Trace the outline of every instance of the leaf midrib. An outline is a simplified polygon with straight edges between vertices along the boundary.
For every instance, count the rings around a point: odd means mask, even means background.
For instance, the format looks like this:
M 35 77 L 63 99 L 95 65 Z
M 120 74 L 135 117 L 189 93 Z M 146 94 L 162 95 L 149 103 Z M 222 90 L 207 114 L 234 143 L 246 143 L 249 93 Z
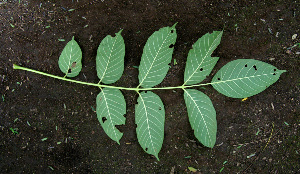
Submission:
M 69 73 L 69 71 L 71 63 L 72 56 L 73 46 L 74 43 L 72 39 L 71 41 L 70 54 L 68 57 L 69 57 L 69 62 L 68 63 L 66 76 L 67 75 L 72 73 L 73 72 Z
M 239 80 L 254 78 L 258 77 L 263 76 L 273 75 L 273 71 L 272 73 L 263 74 L 259 74 L 252 76 L 248 76 L 237 78 L 224 80 L 220 81 L 216 81 L 211 83 L 206 83 L 208 84 L 215 85 L 213 84 L 225 83 L 234 81 Z M 283 73 L 284 72 L 286 71 L 284 70 L 279 70 L 277 71 L 281 73 L 279 75 Z M 277 72 L 276 76 L 278 74 Z
M 108 111 L 108 115 L 109 119 L 106 120 L 110 120 L 110 124 L 112 127 L 112 129 L 116 139 L 117 141 L 117 137 L 118 138 L 115 130 L 114 125 L 112 121 L 111 114 L 109 110 L 108 102 L 107 102 L 104 90 L 102 90 L 104 101 L 105 99 L 105 104 Z

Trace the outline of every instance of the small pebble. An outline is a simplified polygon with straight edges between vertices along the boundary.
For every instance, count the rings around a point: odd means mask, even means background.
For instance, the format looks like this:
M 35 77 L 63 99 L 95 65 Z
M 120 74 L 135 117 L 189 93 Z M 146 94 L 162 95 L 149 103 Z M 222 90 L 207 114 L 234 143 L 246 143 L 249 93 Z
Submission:
M 292 40 L 296 39 L 297 38 L 297 34 L 295 34 L 292 36 Z

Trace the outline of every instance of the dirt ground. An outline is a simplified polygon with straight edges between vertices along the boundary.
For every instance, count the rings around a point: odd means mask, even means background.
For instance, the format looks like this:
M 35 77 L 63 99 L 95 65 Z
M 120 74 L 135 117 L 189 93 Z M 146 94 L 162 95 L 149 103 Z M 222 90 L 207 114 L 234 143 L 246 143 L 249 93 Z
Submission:
M 133 1 L 119 0 L 88 0 L 51 1 L 1 0 L 0 5 L 0 78 L 1 84 L 0 89 L 2 97 L 0 101 L 0 173 L 190 173 L 189 166 L 197 169 L 197 173 L 294 173 L 300 172 L 300 145 L 299 138 L 300 123 L 299 108 L 300 20 L 299 1 L 267 1 L 258 3 L 254 1 L 182 1 L 174 0 L 170 1 L 148 0 Z M 215 68 L 205 82 L 209 82 L 214 74 L 225 64 L 239 58 L 260 60 L 272 64 L 278 68 L 287 70 L 277 82 L 261 93 L 245 100 L 228 98 L 219 93 L 210 86 L 198 88 L 210 97 L 216 109 L 218 125 L 216 146 L 212 149 L 204 147 L 197 141 L 189 124 L 182 90 L 159 90 L 155 91 L 162 99 L 166 109 L 165 138 L 159 156 L 160 162 L 154 157 L 145 153 L 138 143 L 135 131 L 134 112 L 137 96 L 135 92 L 123 91 L 127 104 L 126 124 L 118 127 L 124 134 L 119 145 L 108 137 L 100 125 L 94 112 L 96 95 L 100 92 L 98 88 L 61 81 L 29 72 L 11 69 L 15 64 L 63 77 L 57 63 L 60 54 L 67 42 L 74 36 L 83 51 L 83 68 L 76 80 L 98 83 L 95 64 L 96 52 L 99 44 L 106 35 L 113 35 L 121 29 L 126 46 L 125 65 L 124 74 L 114 86 L 136 87 L 138 83 L 138 71 L 134 66 L 138 67 L 146 39 L 155 31 L 166 26 L 171 26 L 177 21 L 177 40 L 173 56 L 177 63 L 173 64 L 165 79 L 159 86 L 179 86 L 183 84 L 183 76 L 187 54 L 193 43 L 204 34 L 216 30 L 224 30 L 221 43 L 212 55 L 221 57 Z

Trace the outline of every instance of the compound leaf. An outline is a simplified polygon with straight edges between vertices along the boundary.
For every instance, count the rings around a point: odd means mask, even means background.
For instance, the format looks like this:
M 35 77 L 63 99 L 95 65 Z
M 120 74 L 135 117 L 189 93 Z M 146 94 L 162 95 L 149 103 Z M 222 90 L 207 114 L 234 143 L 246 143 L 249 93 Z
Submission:
M 97 52 L 96 61 L 96 65 L 97 75 L 100 80 L 100 82 L 102 82 L 106 84 L 110 84 L 116 82 L 122 75 L 124 68 L 125 45 L 123 38 L 121 35 L 122 30 L 121 30 L 115 35 L 117 36 L 113 37 L 109 35 L 104 38 L 101 42 L 98 48 Z
M 126 103 L 123 95 L 120 90 L 116 89 L 108 88 L 103 88 L 101 92 L 98 95 L 96 99 L 97 108 L 96 109 L 97 117 L 106 134 L 113 140 L 120 144 L 119 141 L 121 138 L 123 134 L 114 126 L 117 125 L 125 124 L 125 119 L 124 115 L 126 112 Z
M 219 92 L 229 97 L 236 98 L 244 98 L 252 96 L 257 94 L 263 91 L 278 80 L 280 76 L 286 70 L 278 70 L 276 67 L 261 61 L 250 59 L 238 59 L 233 61 L 232 61 L 227 64 L 220 69 L 215 75 L 212 80 L 212 86 Z
M 72 40 L 68 42 L 64 49 L 63 50 L 59 58 L 58 64 L 61 71 L 66 74 L 67 77 L 74 77 L 78 75 L 82 68 L 82 64 L 81 61 L 82 57 L 82 53 L 80 48 L 78 44 L 74 39 L 74 35 L 72 39 Z
M 203 93 L 197 90 L 193 89 L 185 89 L 184 92 L 184 98 L 187 108 L 188 113 L 189 121 L 194 132 L 195 137 L 204 145 L 211 148 L 215 145 L 216 139 L 217 125 L 216 116 L 216 112 L 211 101 L 209 97 Z
M 139 143 L 144 150 L 146 152 L 155 156 L 159 161 L 158 155 L 163 143 L 164 135 L 164 131 L 165 113 L 164 106 L 159 96 L 150 91 L 140 93 L 138 100 L 138 103 L 135 108 L 135 121 L 137 125 L 136 132 L 137 132 L 137 136 Z
M 162 82 L 167 73 L 169 69 L 169 65 L 167 65 L 171 62 L 174 45 L 176 41 L 177 36 L 175 27 L 176 23 L 171 27 L 166 27 L 162 28 L 158 31 L 154 32 L 148 39 L 144 47 L 142 56 L 139 68 L 139 85 L 145 88 L 149 88 L 154 86 Z
M 217 57 L 211 57 L 212 52 L 213 52 L 220 43 L 223 32 L 224 31 L 215 31 L 211 34 L 207 33 L 199 39 L 193 45 L 193 47 L 189 52 L 187 59 L 185 71 L 184 76 L 184 85 L 191 85 L 199 83 L 205 79 L 210 73 L 217 62 L 219 58 Z

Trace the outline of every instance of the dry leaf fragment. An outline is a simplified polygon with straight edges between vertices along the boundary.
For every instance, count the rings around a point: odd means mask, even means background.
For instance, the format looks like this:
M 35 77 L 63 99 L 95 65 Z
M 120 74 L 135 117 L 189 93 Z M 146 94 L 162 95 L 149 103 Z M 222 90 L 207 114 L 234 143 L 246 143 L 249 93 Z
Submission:
M 197 169 L 196 169 L 192 167 L 188 167 L 188 169 L 192 172 L 197 172 Z

